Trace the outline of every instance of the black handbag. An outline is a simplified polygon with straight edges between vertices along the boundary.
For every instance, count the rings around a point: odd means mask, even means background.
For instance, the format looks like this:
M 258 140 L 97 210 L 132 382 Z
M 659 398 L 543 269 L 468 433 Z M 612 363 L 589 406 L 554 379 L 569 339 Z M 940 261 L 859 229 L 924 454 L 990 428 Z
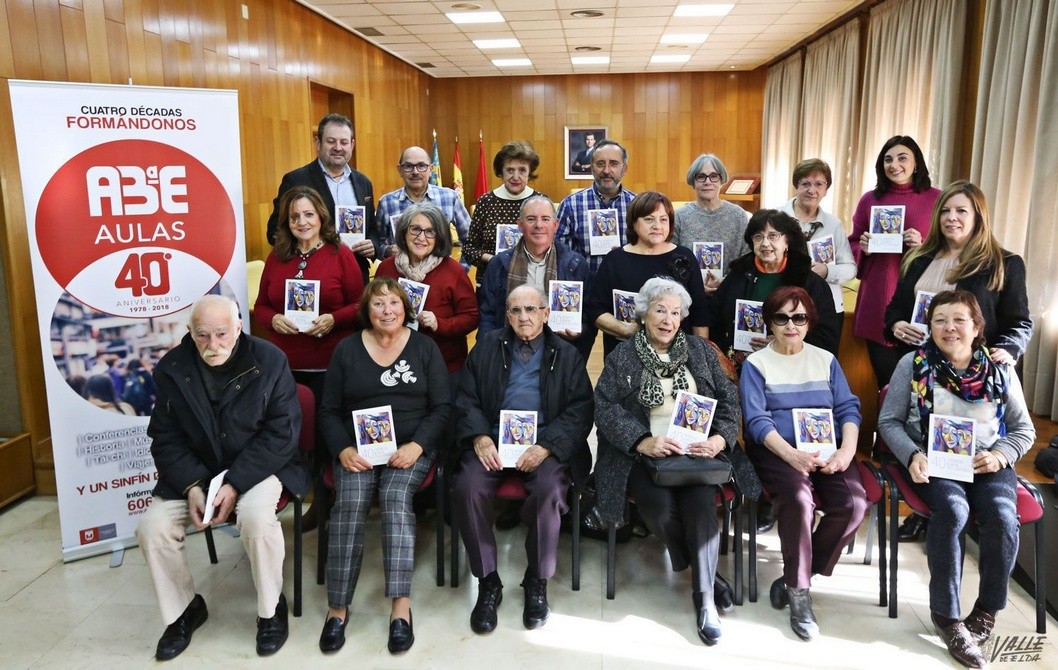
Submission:
M 662 458 L 642 457 L 640 461 L 656 485 L 666 487 L 701 485 L 721 485 L 730 481 L 732 476 L 731 464 L 727 461 L 719 458 L 701 457 L 693 457 L 685 455 L 679 455 Z

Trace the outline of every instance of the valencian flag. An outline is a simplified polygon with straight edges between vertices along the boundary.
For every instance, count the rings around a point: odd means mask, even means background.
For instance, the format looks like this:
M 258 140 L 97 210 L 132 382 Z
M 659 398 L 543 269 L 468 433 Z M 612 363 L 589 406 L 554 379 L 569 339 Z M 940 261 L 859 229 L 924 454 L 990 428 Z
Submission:
M 475 190 L 475 202 L 490 190 L 487 177 L 485 153 L 483 142 L 483 136 L 479 129 L 479 162 Z
M 458 137 L 456 137 L 453 161 L 453 175 L 452 188 L 458 195 L 460 201 L 465 203 L 463 188 L 463 182 L 461 168 L 461 161 L 458 142 Z
M 440 169 L 440 165 L 436 129 L 433 132 L 433 153 L 430 178 L 429 183 L 436 186 L 441 186 L 442 182 Z

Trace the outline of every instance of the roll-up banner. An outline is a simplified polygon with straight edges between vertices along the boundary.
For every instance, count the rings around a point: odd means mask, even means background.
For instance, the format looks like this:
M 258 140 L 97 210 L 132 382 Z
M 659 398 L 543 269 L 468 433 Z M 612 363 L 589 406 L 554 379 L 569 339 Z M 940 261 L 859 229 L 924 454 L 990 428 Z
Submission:
M 63 559 L 68 561 L 132 546 L 138 518 L 150 503 L 156 475 L 146 431 L 154 398 L 153 365 L 185 335 L 190 304 L 207 293 L 227 294 L 239 303 L 247 330 L 248 320 L 237 91 L 83 84 L 11 80 L 9 85 L 32 265 L 58 493 Z

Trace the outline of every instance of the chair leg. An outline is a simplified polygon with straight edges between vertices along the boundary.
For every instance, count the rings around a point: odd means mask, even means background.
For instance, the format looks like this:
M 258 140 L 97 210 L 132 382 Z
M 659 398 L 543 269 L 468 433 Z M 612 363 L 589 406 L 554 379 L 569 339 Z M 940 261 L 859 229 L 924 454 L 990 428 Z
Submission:
M 1035 527 L 1034 573 L 1036 613 L 1036 632 L 1042 635 L 1046 634 L 1046 610 L 1045 571 L 1042 567 L 1045 559 L 1045 531 L 1042 517 L 1034 523 Z
M 879 576 L 879 607 L 885 607 L 888 605 L 888 592 L 886 588 L 887 565 L 886 546 L 886 511 L 884 496 L 877 504 L 877 526 L 878 544 Z
M 459 584 L 459 555 L 460 535 L 457 522 L 455 505 L 452 506 L 450 519 L 451 521 L 451 529 L 450 536 L 451 540 L 450 555 L 450 578 L 451 588 L 458 588 Z
M 730 531 L 731 511 L 732 507 L 726 503 L 723 506 L 723 515 L 721 533 L 721 540 L 719 550 L 719 555 L 727 555 L 728 553 Z
M 296 617 L 300 617 L 302 613 L 302 554 L 303 550 L 302 533 L 302 499 L 295 497 L 293 501 L 294 505 L 294 564 L 293 569 L 294 593 L 292 613 Z
M 748 521 L 750 538 L 749 543 L 749 554 L 747 567 L 749 587 L 749 601 L 755 603 L 758 598 L 757 569 L 756 565 L 757 559 L 757 511 L 758 501 L 751 499 L 749 503 L 749 517 Z
M 439 464 L 436 471 L 434 482 L 435 490 L 435 531 L 436 553 L 436 585 L 442 588 L 445 584 L 444 509 L 445 499 L 445 489 L 444 466 Z
M 732 507 L 728 512 L 729 515 L 734 517 L 734 551 L 735 557 L 734 580 L 734 603 L 740 606 L 744 604 L 744 581 L 742 521 L 741 505 L 735 505 L 736 498 L 732 503 Z
M 865 565 L 870 565 L 872 561 L 872 546 L 875 530 L 874 522 L 878 509 L 878 502 L 870 507 L 867 526 L 868 535 L 865 544 L 865 555 L 863 563 Z
M 607 525 L 607 547 L 606 560 L 607 590 L 606 595 L 607 599 L 612 600 L 615 598 L 615 579 L 616 547 L 616 534 L 617 526 L 615 522 L 612 522 Z
M 581 562 L 580 529 L 580 520 L 581 516 L 580 503 L 580 492 L 578 487 L 574 486 L 570 488 L 573 494 L 572 511 L 573 515 L 572 520 L 572 591 L 580 591 L 580 566 Z
M 888 594 L 889 604 L 889 618 L 898 618 L 898 594 L 897 587 L 898 565 L 898 530 L 899 508 L 899 495 L 895 485 L 890 481 L 889 542 L 889 590 Z
M 207 549 L 211 564 L 218 564 L 218 559 L 212 530 L 212 526 L 207 526 L 204 530 L 207 545 Z
M 332 493 L 318 480 L 314 486 L 314 504 L 317 509 L 317 558 L 316 579 L 317 585 L 323 585 L 325 581 L 325 572 L 329 542 L 329 522 L 333 506 Z

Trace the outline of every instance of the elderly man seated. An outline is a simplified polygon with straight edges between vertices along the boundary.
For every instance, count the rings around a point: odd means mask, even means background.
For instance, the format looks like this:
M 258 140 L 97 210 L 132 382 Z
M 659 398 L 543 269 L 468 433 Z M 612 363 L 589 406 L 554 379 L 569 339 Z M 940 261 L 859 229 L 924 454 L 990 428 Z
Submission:
M 546 295 L 549 289 L 549 281 L 553 280 L 585 282 L 584 288 L 587 293 L 589 265 L 586 259 L 555 240 L 558 224 L 554 203 L 544 195 L 532 195 L 523 202 L 517 223 L 522 232 L 521 240 L 512 248 L 498 254 L 489 261 L 478 291 L 480 317 L 479 335 L 502 328 L 506 325 L 503 312 L 508 293 L 516 287 L 527 284 L 535 287 Z M 592 324 L 582 323 L 581 333 L 566 331 L 557 334 L 571 342 L 586 362 L 595 339 L 596 332 Z
M 479 579 L 479 594 L 469 622 L 476 633 L 488 633 L 497 626 L 497 609 L 502 599 L 502 583 L 497 572 L 497 550 L 491 522 L 492 501 L 497 485 L 514 472 L 523 478 L 528 495 L 520 514 L 528 529 L 526 544 L 528 564 L 522 585 L 525 590 L 523 624 L 528 630 L 542 626 L 550 615 L 546 593 L 547 580 L 555 573 L 561 515 L 567 510 L 567 492 L 571 481 L 582 481 L 590 469 L 590 454 L 587 441 L 593 418 L 593 393 L 585 367 L 577 350 L 546 327 L 549 311 L 542 291 L 525 284 L 513 290 L 507 300 L 508 326 L 481 336 L 468 358 L 458 403 L 457 446 L 461 470 L 454 488 L 454 504 L 458 510 L 459 528 L 467 550 L 472 573 Z M 499 450 L 501 410 L 517 411 L 520 417 L 536 412 L 535 441 L 515 461 L 512 469 L 504 468 Z M 533 430 L 522 423 L 520 431 Z
M 153 372 L 158 395 L 148 428 L 159 479 L 150 506 L 136 529 L 167 628 L 157 644 L 156 659 L 169 660 L 182 653 L 208 615 L 203 597 L 196 594 L 183 549 L 186 525 L 205 528 L 206 492 L 212 479 L 224 472 L 223 483 L 213 502 L 215 512 L 211 523 L 224 523 L 234 511 L 257 591 L 257 654 L 270 656 L 282 647 L 288 636 L 287 605 L 282 590 L 285 541 L 275 510 L 283 487 L 302 495 L 308 490 L 308 474 L 299 461 L 298 442 L 301 419 L 295 384 L 284 354 L 269 342 L 243 334 L 238 304 L 225 297 L 210 294 L 198 300 L 191 309 L 189 331 L 180 344 L 164 356 Z

